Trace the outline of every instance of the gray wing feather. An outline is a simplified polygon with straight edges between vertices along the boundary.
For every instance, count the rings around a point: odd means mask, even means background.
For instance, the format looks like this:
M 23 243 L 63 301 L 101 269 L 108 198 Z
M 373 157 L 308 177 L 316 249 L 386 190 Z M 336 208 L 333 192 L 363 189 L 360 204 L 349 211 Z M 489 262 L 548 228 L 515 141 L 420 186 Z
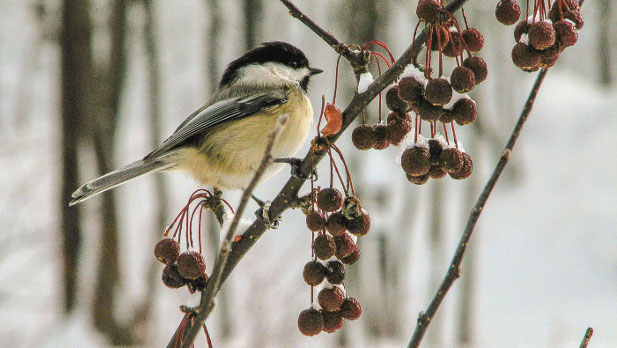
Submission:
M 167 139 L 155 150 L 146 156 L 143 160 L 153 159 L 165 154 L 190 138 L 194 136 L 202 133 L 213 127 L 227 122 L 244 118 L 254 114 L 266 108 L 282 104 L 287 101 L 284 92 L 274 92 L 243 97 L 233 98 L 220 101 L 192 115 Z

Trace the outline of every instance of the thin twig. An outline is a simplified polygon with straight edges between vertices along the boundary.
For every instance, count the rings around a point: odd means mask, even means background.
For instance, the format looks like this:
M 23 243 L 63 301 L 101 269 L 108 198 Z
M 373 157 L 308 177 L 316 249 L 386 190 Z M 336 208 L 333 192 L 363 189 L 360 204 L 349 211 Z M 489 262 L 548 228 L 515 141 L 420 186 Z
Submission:
M 581 343 L 579 348 L 587 348 L 588 345 L 593 334 L 593 330 L 590 326 L 586 331 L 585 335 Z
M 413 348 L 418 347 L 431 321 L 450 288 L 456 280 L 460 277 L 462 260 L 472 234 L 482 211 L 496 183 L 509 160 L 513 148 L 531 111 L 538 92 L 544 78 L 548 70 L 544 68 L 538 75 L 524 107 L 501 157 L 488 181 L 470 213 L 462 236 L 458 244 L 456 252 L 449 266 L 447 273 L 438 290 L 425 312 L 419 314 L 416 327 L 407 348 Z
M 272 151 L 275 142 L 288 119 L 287 115 L 282 115 L 279 119 L 274 129 L 270 132 L 264 156 L 250 183 L 244 191 L 233 219 L 224 239 L 221 244 L 214 267 L 206 287 L 202 294 L 198 312 L 193 321 L 187 329 L 182 341 L 182 348 L 186 348 L 191 347 L 196 336 L 212 308 L 214 298 L 219 290 L 222 283 L 222 273 L 227 263 L 232 247 L 233 238 L 241 217 L 256 186 L 266 170 L 273 162 Z M 176 342 L 173 337 L 169 344 L 171 345 Z

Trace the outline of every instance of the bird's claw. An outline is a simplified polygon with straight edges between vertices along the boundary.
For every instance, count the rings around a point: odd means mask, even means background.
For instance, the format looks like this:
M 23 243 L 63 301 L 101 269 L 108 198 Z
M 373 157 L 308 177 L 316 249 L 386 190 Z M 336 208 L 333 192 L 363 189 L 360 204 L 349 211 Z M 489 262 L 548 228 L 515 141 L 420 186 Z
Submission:
M 265 225 L 270 229 L 278 229 L 281 218 L 279 217 L 272 219 L 269 212 L 271 204 L 271 201 L 262 201 L 253 196 L 253 199 L 258 203 L 260 207 L 255 213 L 255 214 L 259 219 L 263 220 Z
M 309 179 L 310 177 L 301 172 L 300 168 L 303 160 L 298 158 L 278 158 L 273 161 L 276 163 L 285 163 L 290 165 L 291 169 L 291 175 L 294 177 L 305 180 Z M 312 175 L 313 180 L 317 180 L 317 172 L 315 168 L 312 168 L 311 177 Z

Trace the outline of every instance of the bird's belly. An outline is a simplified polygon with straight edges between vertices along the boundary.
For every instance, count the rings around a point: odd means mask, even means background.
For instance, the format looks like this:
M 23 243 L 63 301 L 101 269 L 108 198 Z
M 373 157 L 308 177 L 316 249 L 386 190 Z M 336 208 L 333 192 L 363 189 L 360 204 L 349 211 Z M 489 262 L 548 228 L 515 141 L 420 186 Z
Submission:
M 241 189 L 247 186 L 263 158 L 270 133 L 277 123 L 277 116 L 262 113 L 243 119 L 225 124 L 212 131 L 206 138 L 201 149 L 194 147 L 179 149 L 174 159 L 177 164 L 176 168 L 187 171 L 202 184 L 231 189 Z M 288 120 L 273 146 L 272 153 L 273 158 L 289 157 L 294 156 L 305 140 L 311 128 L 312 122 L 312 110 L 310 102 L 305 95 L 299 95 L 296 100 L 289 99 L 288 102 L 276 108 L 276 115 L 287 114 Z M 267 169 L 262 178 L 266 178 L 280 170 L 285 165 L 273 164 Z M 300 103 L 302 107 L 289 108 L 290 102 Z

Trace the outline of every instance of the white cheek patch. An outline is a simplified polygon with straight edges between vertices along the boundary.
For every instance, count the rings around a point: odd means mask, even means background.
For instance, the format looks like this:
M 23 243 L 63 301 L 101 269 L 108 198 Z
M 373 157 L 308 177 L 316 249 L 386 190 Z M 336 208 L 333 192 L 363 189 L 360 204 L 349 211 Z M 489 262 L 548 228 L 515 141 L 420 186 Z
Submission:
M 266 63 L 262 65 L 258 64 L 249 65 L 240 69 L 236 83 L 249 85 L 272 86 L 279 86 L 291 84 L 299 84 L 304 78 L 310 74 L 308 68 L 294 69 L 279 63 Z

